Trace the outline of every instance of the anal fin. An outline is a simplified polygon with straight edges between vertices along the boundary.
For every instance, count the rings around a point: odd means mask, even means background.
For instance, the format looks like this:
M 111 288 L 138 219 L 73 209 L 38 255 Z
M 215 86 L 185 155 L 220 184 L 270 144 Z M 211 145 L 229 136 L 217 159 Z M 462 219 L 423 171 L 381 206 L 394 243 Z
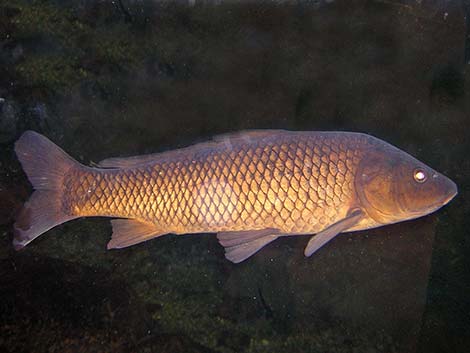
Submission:
M 230 261 L 234 263 L 238 263 L 243 261 L 251 256 L 268 244 L 273 241 L 281 235 L 279 229 L 267 228 L 267 229 L 248 231 L 221 232 L 217 234 L 219 242 L 225 249 L 225 257 Z
M 123 248 L 143 242 L 166 234 L 160 231 L 154 224 L 146 223 L 132 219 L 115 219 L 111 221 L 113 231 L 112 238 L 107 246 L 108 249 Z

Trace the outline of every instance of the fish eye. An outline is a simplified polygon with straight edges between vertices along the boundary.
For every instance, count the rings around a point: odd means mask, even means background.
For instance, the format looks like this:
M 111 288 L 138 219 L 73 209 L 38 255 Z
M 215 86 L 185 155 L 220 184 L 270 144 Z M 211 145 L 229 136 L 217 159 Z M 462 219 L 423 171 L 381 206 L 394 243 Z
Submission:
M 415 181 L 419 183 L 423 183 L 427 180 L 427 176 L 425 172 L 424 171 L 420 169 L 416 169 L 414 172 L 414 177 Z

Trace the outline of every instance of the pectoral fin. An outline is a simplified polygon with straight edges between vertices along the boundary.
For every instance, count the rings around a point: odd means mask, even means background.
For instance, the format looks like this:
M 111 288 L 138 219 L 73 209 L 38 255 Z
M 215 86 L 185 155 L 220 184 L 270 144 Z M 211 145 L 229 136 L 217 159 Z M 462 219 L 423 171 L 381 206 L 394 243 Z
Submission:
M 107 247 L 108 249 L 119 248 L 123 248 L 166 234 L 161 232 L 154 224 L 150 224 L 131 219 L 115 219 L 111 221 L 113 231 L 112 238 Z
M 248 231 L 221 232 L 216 235 L 221 245 L 225 247 L 225 255 L 228 260 L 235 263 L 238 263 L 243 261 L 280 236 L 280 230 L 269 228 L 267 229 Z
M 347 217 L 337 222 L 318 233 L 310 239 L 306 247 L 304 252 L 305 256 L 309 257 L 320 248 L 333 238 L 340 233 L 345 231 L 353 226 L 358 223 L 364 214 L 363 211 L 359 209 L 356 209 L 349 213 Z

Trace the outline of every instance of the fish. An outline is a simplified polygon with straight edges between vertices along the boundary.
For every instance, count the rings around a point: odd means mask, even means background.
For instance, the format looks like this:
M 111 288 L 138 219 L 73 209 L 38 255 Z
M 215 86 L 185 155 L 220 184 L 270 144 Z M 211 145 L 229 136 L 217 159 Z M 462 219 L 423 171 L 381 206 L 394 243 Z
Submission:
M 284 236 L 311 235 L 303 253 L 309 257 L 340 233 L 365 230 L 420 217 L 436 211 L 454 198 L 458 192 L 454 182 L 398 148 L 373 136 L 358 132 L 264 130 L 250 130 L 217 136 L 211 140 L 183 148 L 147 155 L 106 159 L 94 166 L 86 166 L 76 161 L 43 135 L 32 131 L 25 131 L 15 144 L 16 154 L 34 190 L 17 217 L 14 226 L 13 247 L 19 250 L 50 229 L 65 222 L 82 217 L 112 217 L 112 236 L 107 249 L 120 249 L 168 234 L 217 233 L 217 239 L 225 249 L 225 258 L 234 263 L 242 262 L 276 239 Z

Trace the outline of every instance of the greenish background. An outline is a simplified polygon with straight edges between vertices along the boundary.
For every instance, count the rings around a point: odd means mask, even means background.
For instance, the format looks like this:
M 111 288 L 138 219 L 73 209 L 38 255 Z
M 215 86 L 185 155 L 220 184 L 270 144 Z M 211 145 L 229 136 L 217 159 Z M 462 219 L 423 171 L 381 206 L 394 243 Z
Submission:
M 180 2 L 136 0 L 108 1 L 36 1 L 14 0 L 0 4 L 0 349 L 9 352 L 395 352 L 467 352 L 470 345 L 470 255 L 468 207 L 470 162 L 469 115 L 470 4 L 466 1 L 325 0 L 313 1 L 208 1 Z M 346 130 L 366 132 L 396 145 L 452 178 L 460 188 L 458 197 L 438 213 L 413 221 L 340 237 L 309 259 L 302 258 L 306 238 L 279 240 L 239 266 L 228 262 L 213 235 L 169 236 L 119 251 L 104 250 L 112 230 L 107 219 L 80 219 L 55 228 L 19 253 L 11 247 L 13 217 L 32 190 L 13 152 L 13 142 L 28 128 L 45 134 L 83 164 L 91 164 L 107 157 L 134 155 L 177 148 L 211 138 L 215 134 L 254 128 L 278 128 L 298 130 Z

